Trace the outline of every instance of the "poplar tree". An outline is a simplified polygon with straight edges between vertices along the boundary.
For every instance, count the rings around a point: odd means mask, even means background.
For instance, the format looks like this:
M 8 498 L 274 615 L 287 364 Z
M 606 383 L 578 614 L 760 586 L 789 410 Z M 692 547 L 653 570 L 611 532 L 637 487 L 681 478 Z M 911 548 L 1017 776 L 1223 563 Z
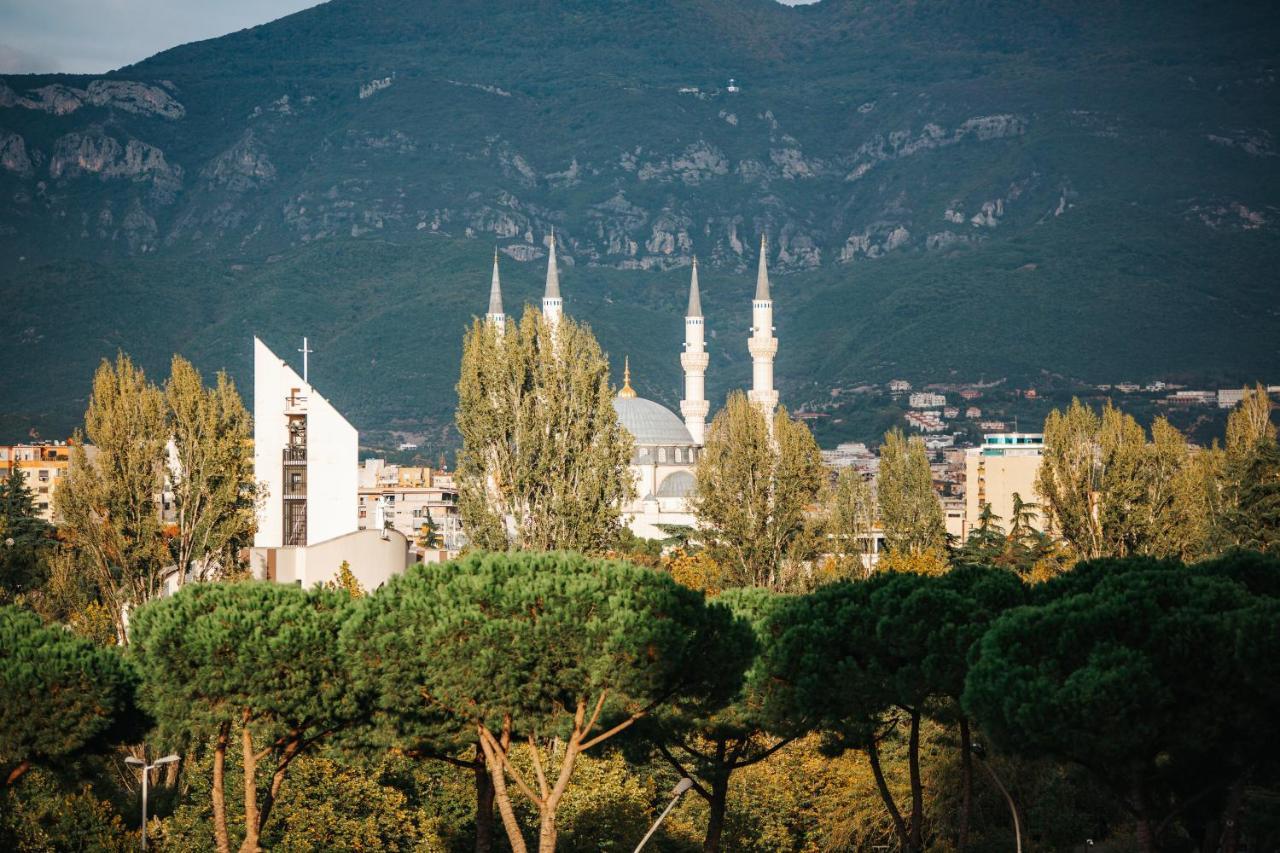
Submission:
M 367 693 L 377 696 L 381 712 L 423 720 L 439 713 L 455 720 L 458 733 L 471 733 L 481 744 L 501 819 L 514 853 L 530 850 L 512 800 L 523 796 L 537 812 L 539 853 L 554 851 L 558 834 L 556 818 L 580 757 L 666 705 L 708 714 L 735 695 L 753 648 L 751 632 L 723 606 L 705 603 L 701 593 L 680 586 L 663 573 L 615 561 L 595 560 L 571 553 L 472 553 L 455 562 L 413 567 L 355 605 L 355 616 L 343 630 L 342 643 Z M 526 762 L 515 761 L 515 749 L 524 750 Z
M 115 649 L 99 646 L 60 627 L 44 625 L 37 615 L 14 606 L 0 606 L 0 779 L 5 787 L 14 785 L 32 766 L 57 767 L 78 755 L 104 750 L 138 735 L 145 722 L 134 707 L 135 675 Z
M 854 562 L 853 570 L 857 577 L 865 577 L 869 572 L 866 562 L 872 547 L 877 508 L 875 495 L 871 486 L 854 467 L 850 466 L 840 470 L 829 498 L 826 532 L 831 539 L 829 545 L 835 550 Z
M 236 562 L 239 548 L 249 545 L 256 526 L 250 417 L 234 385 L 225 372 L 218 372 L 214 387 L 206 388 L 199 372 L 185 359 L 175 354 L 164 390 L 169 435 L 172 442 L 166 473 L 168 490 L 172 495 L 175 532 L 168 540 L 170 555 L 179 570 L 178 583 L 184 583 L 190 570 L 196 580 L 205 580 L 216 565 L 226 569 Z
M 537 310 L 529 308 L 518 324 L 509 323 L 502 329 L 478 319 L 464 336 L 456 420 L 463 442 L 458 457 L 459 510 L 472 544 L 489 550 L 562 548 L 591 552 L 606 551 L 621 524 L 621 506 L 635 495 L 630 466 L 633 442 L 613 410 L 607 360 L 590 329 L 565 316 L 552 329 Z
M 225 794 L 226 754 L 238 729 L 240 744 L 240 769 L 244 803 L 242 853 L 256 852 L 292 761 L 332 736 L 364 720 L 367 708 L 353 688 L 338 646 L 338 633 L 352 598 L 347 593 L 318 588 L 307 591 L 291 585 L 251 582 L 189 584 L 173 596 L 139 607 L 132 619 L 132 651 L 142 677 L 145 707 L 158 719 L 162 735 L 182 740 L 213 739 L 214 748 L 211 789 L 215 844 L 219 853 L 229 853 L 231 837 Z
M 160 513 L 168 435 L 164 395 L 126 355 L 120 354 L 114 364 L 104 361 L 95 374 L 92 394 L 85 416 L 85 433 L 77 433 L 65 479 L 54 495 L 55 510 L 61 519 L 60 534 L 90 571 L 115 624 L 118 643 L 127 643 L 125 610 L 154 598 L 162 588 L 163 570 L 170 558 Z M 92 455 L 84 444 L 92 443 Z
M 783 407 L 774 416 L 771 430 L 763 414 L 742 392 L 733 392 L 710 425 L 695 471 L 695 486 L 690 505 L 713 553 L 727 568 L 731 584 L 776 587 L 783 585 L 785 564 L 799 562 L 813 555 L 808 514 L 816 506 L 825 475 L 819 450 L 807 426 L 790 418 Z
M 934 490 L 927 452 L 922 439 L 917 436 L 907 439 L 901 431 L 896 429 L 886 433 L 880 452 L 880 466 L 877 484 L 878 507 L 888 549 L 893 552 L 919 556 L 930 551 L 941 554 L 946 546 L 945 520 L 940 500 Z
M 1225 543 L 1280 554 L 1280 448 L 1275 427 L 1270 418 L 1271 402 L 1264 387 L 1259 385 L 1252 389 L 1247 389 L 1240 405 L 1228 419 L 1223 467 L 1225 479 L 1220 529 Z

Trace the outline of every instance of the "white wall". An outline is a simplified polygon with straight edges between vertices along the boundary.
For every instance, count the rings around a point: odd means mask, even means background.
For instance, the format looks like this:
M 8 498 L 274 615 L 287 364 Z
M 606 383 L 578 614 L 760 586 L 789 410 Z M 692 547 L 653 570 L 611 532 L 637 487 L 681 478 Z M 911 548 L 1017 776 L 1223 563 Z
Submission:
M 288 438 L 285 402 L 294 388 L 306 397 L 307 429 L 307 544 L 318 543 L 358 530 L 358 432 L 332 406 L 259 339 L 254 337 L 254 450 L 255 480 L 264 484 L 267 493 L 260 508 L 254 544 L 259 547 L 280 547 L 283 543 L 283 478 L 282 455 Z

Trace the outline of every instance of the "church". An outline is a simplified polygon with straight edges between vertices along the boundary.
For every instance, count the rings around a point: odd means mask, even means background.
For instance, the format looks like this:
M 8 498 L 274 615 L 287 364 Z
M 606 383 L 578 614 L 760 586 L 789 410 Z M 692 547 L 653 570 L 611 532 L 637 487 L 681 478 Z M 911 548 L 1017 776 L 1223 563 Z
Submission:
M 636 482 L 636 499 L 622 508 L 625 524 L 640 538 L 665 538 L 664 526 L 694 526 L 695 520 L 688 502 L 694 486 L 693 471 L 704 442 L 710 407 L 705 395 L 705 375 L 709 360 L 705 345 L 705 323 L 700 300 L 697 259 L 693 259 L 688 304 L 684 322 L 685 340 L 680 360 L 684 377 L 684 392 L 679 415 L 659 403 L 639 397 L 631 386 L 629 364 L 624 371 L 624 384 L 612 402 L 621 424 L 633 436 L 635 447 L 630 467 Z M 762 236 L 748 350 L 751 355 L 753 380 L 748 397 L 770 420 L 779 402 L 773 383 L 773 363 L 778 348 L 772 321 L 773 310 L 766 258 L 766 243 Z M 555 235 L 551 235 L 541 313 L 553 325 L 563 314 L 563 299 L 560 292 Z M 497 256 L 495 252 L 487 321 L 497 325 L 505 323 Z

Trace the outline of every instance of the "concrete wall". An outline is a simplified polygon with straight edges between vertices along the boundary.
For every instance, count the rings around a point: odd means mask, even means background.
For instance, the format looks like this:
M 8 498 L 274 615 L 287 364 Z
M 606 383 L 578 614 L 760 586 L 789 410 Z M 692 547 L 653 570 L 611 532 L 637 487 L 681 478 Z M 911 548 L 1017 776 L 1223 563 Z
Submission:
M 408 540 L 397 531 L 389 530 L 384 537 L 380 531 L 366 530 L 352 533 L 305 547 L 255 548 L 251 550 L 251 572 L 255 578 L 283 583 L 298 583 L 305 588 L 335 580 L 338 575 L 342 562 L 346 561 L 362 587 L 370 593 L 395 575 L 403 572 L 409 563 Z

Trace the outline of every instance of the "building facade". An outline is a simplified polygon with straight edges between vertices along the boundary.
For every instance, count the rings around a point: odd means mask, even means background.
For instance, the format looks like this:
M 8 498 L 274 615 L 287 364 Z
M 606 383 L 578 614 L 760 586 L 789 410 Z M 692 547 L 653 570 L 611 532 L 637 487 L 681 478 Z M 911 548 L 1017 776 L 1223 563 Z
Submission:
M 984 435 L 982 445 L 965 451 L 965 503 L 962 539 L 976 526 L 984 505 L 989 503 L 1001 526 L 1008 531 L 1013 513 L 1013 497 L 1016 493 L 1024 503 L 1041 503 L 1035 484 L 1044 453 L 1043 435 L 1036 433 L 997 433 Z M 1045 514 L 1041 511 L 1032 519 L 1032 526 L 1043 531 L 1046 526 Z
M 15 468 L 22 473 L 26 486 L 32 491 L 37 516 L 47 522 L 55 522 L 53 498 L 69 467 L 71 447 L 64 441 L 8 445 L 0 445 L 0 475 L 8 477 Z

